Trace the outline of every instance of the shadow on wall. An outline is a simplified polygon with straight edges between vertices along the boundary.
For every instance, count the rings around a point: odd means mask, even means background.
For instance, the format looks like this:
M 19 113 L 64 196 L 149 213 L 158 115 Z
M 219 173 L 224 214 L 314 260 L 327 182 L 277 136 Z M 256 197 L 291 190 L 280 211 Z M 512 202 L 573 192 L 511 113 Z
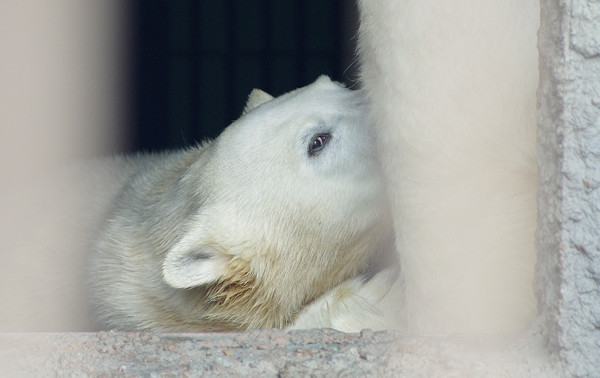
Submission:
M 134 22 L 133 77 L 133 150 L 174 148 L 217 136 L 220 131 L 239 116 L 248 95 L 253 88 L 260 88 L 276 96 L 293 89 L 309 84 L 322 74 L 351 85 L 356 78 L 353 62 L 357 16 L 354 2 L 342 1 L 293 1 L 281 2 L 269 0 L 247 1 L 205 1 L 149 2 L 133 1 L 131 16 Z

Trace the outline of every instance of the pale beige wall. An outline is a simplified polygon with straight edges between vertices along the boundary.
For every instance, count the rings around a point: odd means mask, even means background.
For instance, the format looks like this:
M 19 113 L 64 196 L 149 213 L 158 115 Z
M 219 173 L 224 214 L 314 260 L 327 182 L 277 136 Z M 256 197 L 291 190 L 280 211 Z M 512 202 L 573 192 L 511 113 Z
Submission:
M 125 118 L 124 81 L 126 56 L 124 48 L 127 40 L 124 19 L 126 15 L 125 2 L 114 0 L 64 0 L 42 1 L 0 1 L 0 297 L 0 329 L 19 329 L 26 325 L 28 330 L 44 329 L 48 326 L 53 330 L 65 329 L 70 321 L 57 309 L 60 304 L 69 306 L 69 312 L 78 312 L 78 303 L 63 298 L 61 291 L 67 289 L 79 290 L 80 285 L 67 273 L 66 265 L 77 265 L 77 256 L 69 255 L 68 225 L 62 221 L 69 212 L 79 212 L 85 209 L 74 209 L 70 203 L 72 194 L 62 178 L 57 181 L 57 169 L 72 161 L 116 150 L 124 144 L 122 126 Z

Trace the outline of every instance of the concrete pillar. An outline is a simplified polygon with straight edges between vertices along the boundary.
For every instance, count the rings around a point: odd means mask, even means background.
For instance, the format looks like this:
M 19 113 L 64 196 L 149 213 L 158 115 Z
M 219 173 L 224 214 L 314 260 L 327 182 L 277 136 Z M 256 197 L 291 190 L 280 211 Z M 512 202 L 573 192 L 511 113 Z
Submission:
M 541 28 L 539 35 L 540 65 L 538 156 L 540 179 L 539 204 L 538 247 L 539 252 L 537 286 L 542 325 L 552 349 L 559 352 L 567 373 L 578 376 L 597 376 L 600 372 L 600 22 L 600 3 L 595 1 L 550 0 L 542 2 Z

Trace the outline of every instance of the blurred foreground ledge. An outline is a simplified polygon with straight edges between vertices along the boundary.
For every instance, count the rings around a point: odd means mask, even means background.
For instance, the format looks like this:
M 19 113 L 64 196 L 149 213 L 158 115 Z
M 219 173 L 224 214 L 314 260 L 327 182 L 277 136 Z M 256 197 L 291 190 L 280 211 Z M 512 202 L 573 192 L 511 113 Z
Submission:
M 563 375 L 560 362 L 544 348 L 542 338 L 538 332 L 531 331 L 521 336 L 465 338 L 402 337 L 393 331 L 374 332 L 368 329 L 354 335 L 326 329 L 296 331 L 262 330 L 243 333 L 164 334 L 150 333 L 0 333 L 0 376 L 15 377 L 84 376 L 244 376 L 278 377 L 297 376 L 374 376 L 380 377 L 415 376 L 436 376 L 555 377 Z

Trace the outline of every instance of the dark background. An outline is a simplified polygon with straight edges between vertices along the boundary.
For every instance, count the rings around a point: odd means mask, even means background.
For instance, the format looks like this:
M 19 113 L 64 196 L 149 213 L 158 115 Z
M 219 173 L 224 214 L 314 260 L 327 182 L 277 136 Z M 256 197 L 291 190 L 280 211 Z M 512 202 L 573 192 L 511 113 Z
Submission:
M 158 1 L 133 0 L 131 9 L 133 38 L 132 42 L 131 129 L 129 134 L 132 138 L 131 150 L 153 151 L 190 145 L 208 138 L 215 138 L 220 131 L 240 115 L 248 95 L 253 88 L 260 88 L 275 96 L 310 83 L 320 75 L 325 74 L 350 86 L 356 82 L 356 64 L 353 64 L 357 17 L 354 1 L 344 0 L 295 0 L 289 1 L 267 0 L 230 0 L 226 1 L 192 0 Z

